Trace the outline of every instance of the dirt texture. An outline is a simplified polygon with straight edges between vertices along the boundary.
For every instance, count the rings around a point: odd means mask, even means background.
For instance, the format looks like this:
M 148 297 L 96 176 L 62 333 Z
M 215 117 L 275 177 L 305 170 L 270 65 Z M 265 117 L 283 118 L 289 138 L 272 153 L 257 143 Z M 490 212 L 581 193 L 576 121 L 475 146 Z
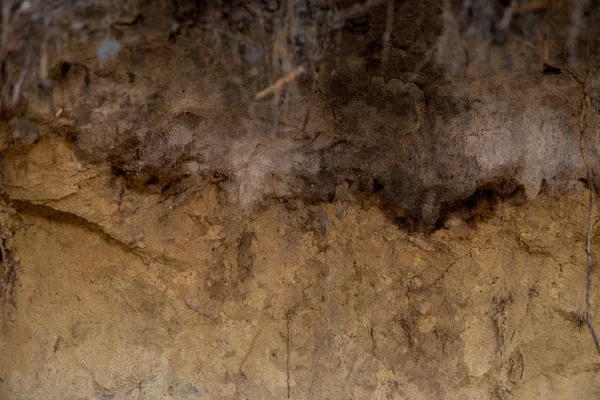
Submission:
M 591 399 L 600 397 L 600 359 L 585 321 L 600 325 L 600 284 L 589 287 L 590 308 L 586 310 L 586 240 L 595 256 L 600 246 L 596 234 L 597 206 L 593 204 L 589 237 L 589 194 L 600 188 L 599 77 L 600 4 L 593 1 L 250 1 L 246 2 L 146 1 L 5 1 L 1 10 L 0 128 L 0 399 L 493 399 Z
M 15 307 L 6 313 L 2 327 L 0 392 L 3 398 L 267 398 L 314 398 L 475 399 L 596 398 L 600 393 L 598 357 L 584 323 L 585 255 L 583 251 L 587 206 L 585 193 L 557 198 L 544 195 L 527 204 L 498 204 L 493 217 L 475 228 L 457 218 L 431 236 L 407 233 L 391 223 L 379 209 L 346 201 L 314 206 L 273 201 L 247 219 L 214 185 L 193 193 L 180 207 L 173 209 L 157 195 L 139 195 L 111 176 L 110 170 L 80 169 L 72 152 L 60 140 L 43 140 L 35 144 L 27 162 L 30 180 L 20 177 L 21 187 L 10 193 L 24 225 L 14 240 L 23 270 Z M 53 193 L 53 198 L 41 199 L 41 193 Z M 15 160 L 15 172 L 23 170 Z
M 582 96 L 588 96 L 590 110 L 596 110 L 596 58 L 590 53 L 595 32 L 585 31 L 574 63 L 564 57 L 569 41 L 560 17 L 574 10 L 567 2 L 546 9 L 542 15 L 524 13 L 536 21 L 517 19 L 501 45 L 497 35 L 460 39 L 465 28 L 447 19 L 462 9 L 447 2 L 409 2 L 396 3 L 392 13 L 386 7 L 361 5 L 334 8 L 338 14 L 352 16 L 334 33 L 326 34 L 337 25 L 329 20 L 315 26 L 316 32 L 301 27 L 306 18 L 317 19 L 322 14 L 316 6 L 303 11 L 302 1 L 289 10 L 280 3 L 276 12 L 236 4 L 221 10 L 222 17 L 215 19 L 217 40 L 201 31 L 213 26 L 192 15 L 186 30 L 173 32 L 170 27 L 182 8 L 170 9 L 153 2 L 122 8 L 122 15 L 113 16 L 110 32 L 85 21 L 85 37 L 68 41 L 60 53 L 42 53 L 47 84 L 32 79 L 7 111 L 7 143 L 25 148 L 43 135 L 61 135 L 71 142 L 81 162 L 108 164 L 132 186 L 144 191 L 180 194 L 220 177 L 234 202 L 251 211 L 270 198 L 299 198 L 311 202 L 327 202 L 350 193 L 372 195 L 376 191 L 388 216 L 407 229 L 429 232 L 443 224 L 447 212 L 479 190 L 489 189 L 503 198 L 521 187 L 531 199 L 539 193 L 542 183 L 562 192 L 586 174 L 579 146 Z M 278 96 L 256 99 L 255 95 L 287 78 L 290 82 Z M 291 15 L 279 34 L 268 29 L 281 13 Z M 337 43 L 328 53 L 308 52 L 305 46 L 326 50 L 332 34 Z M 585 113 L 586 125 L 597 126 L 597 113 Z M 596 8 L 590 8 L 587 26 L 596 26 Z M 598 137 L 590 133 L 585 146 L 595 149 Z M 593 168 L 600 163 L 596 151 L 588 151 Z M 495 8 L 488 25 L 504 14 Z M 382 47 L 382 36 L 390 37 L 386 52 Z M 250 42 L 258 46 L 248 55 Z M 104 54 L 112 44 L 116 53 Z M 540 29 L 528 33 L 522 26 Z

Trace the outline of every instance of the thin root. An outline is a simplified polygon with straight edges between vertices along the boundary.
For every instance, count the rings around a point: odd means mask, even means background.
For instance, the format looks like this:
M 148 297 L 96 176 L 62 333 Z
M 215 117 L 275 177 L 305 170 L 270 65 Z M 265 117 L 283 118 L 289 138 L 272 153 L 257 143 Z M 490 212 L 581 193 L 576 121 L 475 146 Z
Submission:
M 261 100 L 269 96 L 274 94 L 279 95 L 285 87 L 290 85 L 295 82 L 295 80 L 305 72 L 304 66 L 299 66 L 294 70 L 289 73 L 285 76 L 279 79 L 273 84 L 256 94 L 255 100 Z
M 4 279 L 7 279 L 9 272 L 9 265 L 7 260 L 6 253 L 4 247 L 3 241 L 0 238 L 0 251 L 3 262 L 4 269 L 3 276 Z
M 389 59 L 390 46 L 391 34 L 393 29 L 394 19 L 394 10 L 395 0 L 388 0 L 387 12 L 386 25 L 386 30 L 383 36 L 382 66 L 382 68 L 386 66 Z
M 217 320 L 219 318 L 219 314 L 217 312 L 209 310 L 206 309 L 197 304 L 194 300 L 188 298 L 185 302 L 186 306 L 190 309 L 195 311 L 199 314 L 203 316 L 213 320 Z
M 573 74 L 568 74 L 574 81 L 579 83 L 582 90 L 582 101 L 579 122 L 580 144 L 580 149 L 586 170 L 588 186 L 588 214 L 586 240 L 585 248 L 586 254 L 587 280 L 586 285 L 585 308 L 585 317 L 586 325 L 594 342 L 597 351 L 600 356 L 600 344 L 595 330 L 592 323 L 590 295 L 594 269 L 594 265 L 592 249 L 593 223 L 594 195 L 594 179 L 593 172 L 585 147 L 586 119 L 590 101 L 587 90 L 590 77 L 589 70 L 584 82 L 579 81 Z

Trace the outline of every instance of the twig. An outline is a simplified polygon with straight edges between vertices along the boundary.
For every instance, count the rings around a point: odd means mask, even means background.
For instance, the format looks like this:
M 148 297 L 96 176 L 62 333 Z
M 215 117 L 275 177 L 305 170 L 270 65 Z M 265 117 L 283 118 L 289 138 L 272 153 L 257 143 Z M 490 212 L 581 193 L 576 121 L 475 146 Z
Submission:
M 294 70 L 290 72 L 285 76 L 279 79 L 273 84 L 257 93 L 254 100 L 261 100 L 272 94 L 279 94 L 282 92 L 283 88 L 291 84 L 301 75 L 305 72 L 304 66 L 299 66 Z
M 600 356 L 600 344 L 595 330 L 592 323 L 590 297 L 594 268 L 592 248 L 593 224 L 594 192 L 594 181 L 593 172 L 585 147 L 585 136 L 586 126 L 585 122 L 589 105 L 589 98 L 587 94 L 588 86 L 590 75 L 589 69 L 585 80 L 581 86 L 582 90 L 582 98 L 581 109 L 579 119 L 580 149 L 586 170 L 588 187 L 588 222 L 585 247 L 586 255 L 587 279 L 586 288 L 585 311 L 585 318 L 587 327 L 594 342 L 597 351 Z M 575 82 L 580 82 L 576 78 Z

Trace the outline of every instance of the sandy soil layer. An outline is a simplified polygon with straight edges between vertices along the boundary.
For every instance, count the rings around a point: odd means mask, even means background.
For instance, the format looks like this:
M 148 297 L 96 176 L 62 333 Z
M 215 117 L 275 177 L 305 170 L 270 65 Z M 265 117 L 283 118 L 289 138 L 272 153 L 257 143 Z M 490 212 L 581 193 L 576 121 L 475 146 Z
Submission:
M 559 198 L 543 195 L 524 205 L 501 203 L 490 219 L 475 226 L 451 218 L 445 227 L 429 237 L 403 232 L 377 209 L 346 200 L 314 207 L 298 202 L 272 202 L 250 216 L 229 205 L 217 185 L 209 185 L 191 194 L 175 208 L 171 199 L 131 192 L 107 170 L 80 167 L 64 142 L 48 139 L 37 143 L 25 172 L 14 159 L 5 173 L 8 191 L 24 221 L 13 242 L 23 270 L 15 306 L 4 309 L 0 346 L 0 397 L 10 399 L 157 399 L 161 398 L 316 399 L 570 399 L 597 398 L 600 394 L 600 364 L 584 323 L 585 255 L 583 250 L 587 207 L 585 192 Z M 10 186 L 10 174 L 18 172 L 19 185 Z M 46 168 L 45 161 L 56 163 L 57 168 Z M 600 298 L 597 284 L 591 295 Z

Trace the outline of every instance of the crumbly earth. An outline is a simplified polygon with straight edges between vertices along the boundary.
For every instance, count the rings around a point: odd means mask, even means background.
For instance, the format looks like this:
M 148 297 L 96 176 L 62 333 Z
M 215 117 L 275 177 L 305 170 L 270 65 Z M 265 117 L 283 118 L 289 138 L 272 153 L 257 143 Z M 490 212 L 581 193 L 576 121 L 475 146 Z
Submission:
M 448 212 L 481 189 L 505 197 L 522 187 L 528 198 L 534 198 L 544 185 L 558 192 L 567 191 L 586 174 L 579 146 L 582 119 L 590 164 L 600 168 L 597 102 L 598 63 L 591 52 L 594 32 L 583 31 L 574 61 L 565 58 L 570 36 L 568 14 L 574 10 L 568 3 L 545 6 L 545 11 L 518 11 L 505 39 L 464 34 L 459 22 L 460 5 L 438 0 L 395 2 L 392 25 L 385 6 L 367 7 L 360 2 L 340 2 L 337 13 L 350 16 L 336 33 L 316 21 L 306 27 L 304 18 L 321 16 L 315 4 L 286 9 L 282 3 L 276 12 L 265 2 L 256 1 L 256 10 L 241 2 L 220 10 L 228 29 L 201 24 L 201 16 L 213 18 L 200 8 L 197 17 L 174 34 L 174 10 L 160 2 L 143 2 L 113 18 L 108 32 L 99 21 L 102 12 L 94 8 L 72 40 L 63 42 L 59 52 L 46 51 L 44 84 L 33 78 L 24 83 L 18 102 L 5 111 L 7 123 L 0 127 L 5 148 L 24 150 L 42 136 L 62 136 L 71 143 L 80 162 L 108 166 L 140 191 L 181 195 L 216 179 L 223 180 L 231 202 L 248 211 L 260 208 L 265 200 L 299 198 L 312 204 L 377 193 L 382 210 L 401 227 L 429 233 L 445 222 Z M 256 95 L 277 82 L 289 82 L 279 94 L 256 100 Z M 277 31 L 261 24 L 276 23 L 286 12 L 292 14 Z M 600 26 L 595 7 L 586 26 Z M 304 59 L 313 44 L 322 56 Z M 387 54 L 382 47 L 382 36 L 391 35 Z M 102 55 L 106 46 L 119 49 L 110 57 Z M 588 112 L 581 107 L 584 94 L 588 100 Z M 323 38 L 331 38 L 332 44 L 324 48 Z M 501 18 L 499 9 L 488 18 Z M 20 70 L 10 71 L 9 76 L 19 76 Z M 353 3 L 363 12 L 351 12 Z M 289 80 L 300 69 L 306 72 Z M 524 27 L 540 28 L 529 33 Z
M 143 195 L 128 189 L 122 179 L 114 179 L 109 169 L 81 166 L 62 139 L 46 139 L 35 144 L 29 156 L 17 155 L 6 164 L 7 191 L 23 220 L 13 244 L 23 269 L 15 307 L 5 309 L 0 342 L 0 397 L 10 399 L 84 398 L 113 399 L 205 398 L 218 399 L 347 399 L 589 399 L 600 396 L 600 363 L 582 318 L 585 286 L 585 239 L 587 196 L 583 185 L 572 195 L 557 197 L 544 195 L 524 204 L 514 199 L 499 204 L 490 218 L 473 226 L 455 217 L 431 236 L 405 233 L 375 208 L 351 200 L 311 206 L 300 202 L 271 202 L 255 213 L 245 214 L 229 204 L 217 183 L 193 192 L 175 209 L 158 195 Z M 599 316 L 600 285 L 592 290 L 593 310 Z M 20 185 L 10 185 L 11 175 Z
M 0 250 L 0 398 L 15 399 L 493 399 L 591 399 L 600 397 L 600 360 L 584 321 L 588 188 L 600 188 L 600 175 L 587 170 L 600 171 L 600 54 L 600 7 L 596 1 L 322 0 L 279 1 L 7 0 L 0 11 Z M 600 284 L 591 288 L 593 322 L 600 328 Z M 600 259 L 600 243 L 594 233 L 591 248 Z

